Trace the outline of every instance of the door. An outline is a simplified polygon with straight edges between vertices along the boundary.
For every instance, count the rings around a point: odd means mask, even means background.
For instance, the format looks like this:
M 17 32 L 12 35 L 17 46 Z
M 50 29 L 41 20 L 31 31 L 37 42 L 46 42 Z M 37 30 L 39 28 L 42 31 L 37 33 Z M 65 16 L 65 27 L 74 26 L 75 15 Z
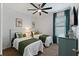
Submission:
M 59 38 L 59 56 L 77 56 L 78 55 L 77 51 L 78 53 L 77 49 L 78 51 L 78 39 L 74 39 L 64 38 Z

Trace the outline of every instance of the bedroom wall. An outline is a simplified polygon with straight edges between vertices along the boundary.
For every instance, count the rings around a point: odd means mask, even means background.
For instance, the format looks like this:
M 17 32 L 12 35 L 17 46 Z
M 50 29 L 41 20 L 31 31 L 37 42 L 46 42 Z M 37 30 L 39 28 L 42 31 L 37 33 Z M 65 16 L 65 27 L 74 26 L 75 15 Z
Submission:
M 33 16 L 33 20 L 35 23 L 35 29 L 44 34 L 47 34 L 52 35 L 53 31 L 52 33 L 53 27 L 53 13 L 51 12 L 50 11 L 47 15 L 42 13 L 42 15 L 40 16 L 38 15 L 37 17 Z
M 1 35 L 1 2 L 0 4 L 0 55 L 2 55 L 2 45 L 1 42 L 2 44 Z
M 79 12 L 78 13 L 78 22 L 77 31 L 78 43 L 78 51 L 79 49 Z M 78 12 L 79 10 L 79 9 L 78 7 Z M 78 55 L 79 57 L 79 54 Z
M 13 30 L 20 30 L 20 32 L 22 28 L 16 27 L 16 18 L 21 18 L 23 22 L 23 27 L 31 26 L 32 19 L 31 15 L 25 14 L 27 13 L 22 13 L 7 7 L 6 4 L 3 4 L 3 49 L 10 47 L 11 43 L 10 34 L 10 29 Z

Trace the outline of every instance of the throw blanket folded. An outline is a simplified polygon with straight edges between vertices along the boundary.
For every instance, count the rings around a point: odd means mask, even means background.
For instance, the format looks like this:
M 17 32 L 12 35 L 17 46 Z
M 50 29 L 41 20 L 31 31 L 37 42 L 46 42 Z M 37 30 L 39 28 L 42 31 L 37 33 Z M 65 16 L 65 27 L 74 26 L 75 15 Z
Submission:
M 39 39 L 44 43 L 45 43 L 46 39 L 49 35 L 42 35 L 38 37 L 40 38 Z
M 38 41 L 38 39 L 33 38 L 19 42 L 18 52 L 20 56 L 21 55 L 22 56 L 24 52 L 24 48 L 30 44 L 34 42 Z

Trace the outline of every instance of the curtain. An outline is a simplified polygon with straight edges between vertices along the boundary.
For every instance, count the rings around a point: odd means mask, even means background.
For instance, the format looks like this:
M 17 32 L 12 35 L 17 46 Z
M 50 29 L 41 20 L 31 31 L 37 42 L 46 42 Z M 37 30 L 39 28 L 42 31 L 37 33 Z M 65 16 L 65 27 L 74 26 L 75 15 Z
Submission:
M 70 27 L 70 9 L 66 10 L 65 9 L 64 13 L 66 17 L 66 38 Z
M 66 31 L 62 33 L 65 33 L 65 37 L 67 37 L 67 34 L 69 30 L 70 26 L 70 9 L 64 11 L 64 17 L 63 15 L 64 18 L 62 19 L 65 19 L 65 27 L 62 28 L 66 28 L 63 30 Z M 54 13 L 53 16 L 53 43 L 57 43 L 57 38 L 56 34 L 59 34 L 57 33 L 56 32 L 56 25 L 57 13 Z M 60 16 L 60 18 L 61 18 L 61 17 Z M 63 26 L 64 26 L 64 25 L 63 24 Z
M 56 43 L 57 41 L 55 33 L 55 23 L 56 15 L 58 14 L 54 13 L 53 16 L 53 43 Z

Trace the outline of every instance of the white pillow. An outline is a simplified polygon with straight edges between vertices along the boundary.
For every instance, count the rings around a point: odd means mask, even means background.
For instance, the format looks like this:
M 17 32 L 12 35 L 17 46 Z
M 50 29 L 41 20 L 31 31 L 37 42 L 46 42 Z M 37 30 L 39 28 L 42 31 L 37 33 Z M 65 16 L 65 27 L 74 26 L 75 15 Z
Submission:
M 26 37 L 31 37 L 31 32 L 26 32 L 25 35 L 26 33 Z

